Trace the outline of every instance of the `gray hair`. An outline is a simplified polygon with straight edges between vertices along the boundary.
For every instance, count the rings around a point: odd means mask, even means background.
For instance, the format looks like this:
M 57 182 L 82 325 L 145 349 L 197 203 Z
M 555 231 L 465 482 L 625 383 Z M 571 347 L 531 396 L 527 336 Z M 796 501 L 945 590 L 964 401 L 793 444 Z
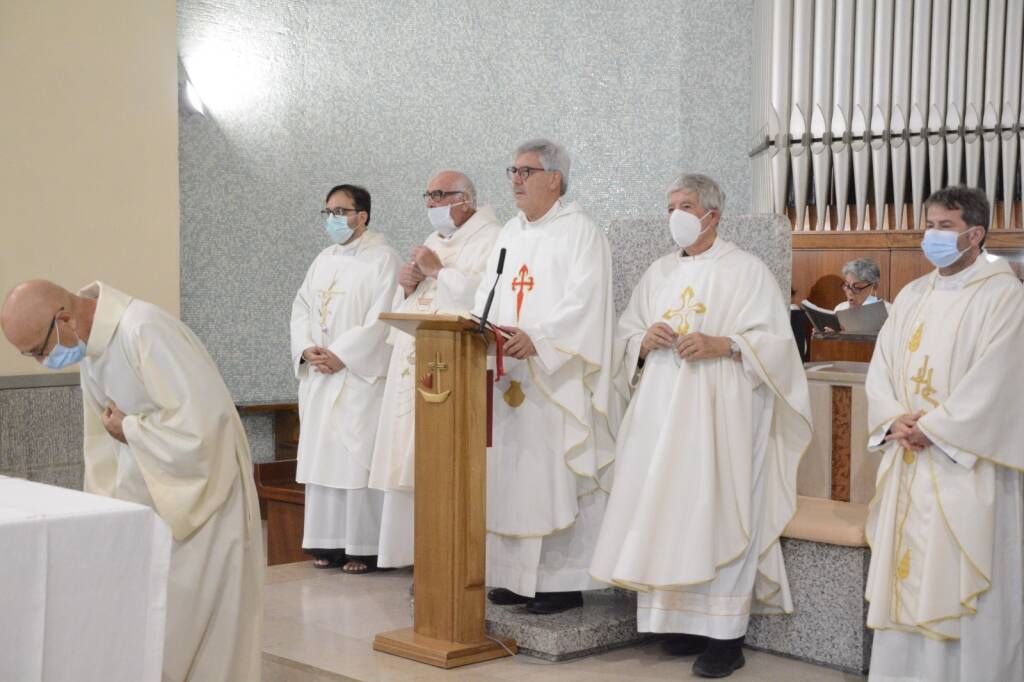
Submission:
M 683 190 L 696 193 L 699 201 L 705 211 L 717 210 L 721 214 L 725 204 L 725 194 L 713 179 L 703 174 L 684 174 L 679 175 L 673 180 L 668 189 L 668 194 Z
M 877 286 L 880 281 L 880 268 L 872 259 L 857 259 L 848 262 L 843 266 L 842 271 L 843 276 L 851 275 L 858 280 Z
M 516 156 L 527 153 L 538 152 L 541 164 L 545 171 L 557 171 L 560 175 L 560 194 L 564 195 L 568 188 L 571 161 L 566 149 L 559 144 L 543 138 L 535 138 L 520 144 L 515 152 Z
M 475 209 L 477 206 L 477 195 L 475 186 L 469 178 L 464 174 L 461 174 L 456 186 L 460 191 L 464 192 L 468 206 Z

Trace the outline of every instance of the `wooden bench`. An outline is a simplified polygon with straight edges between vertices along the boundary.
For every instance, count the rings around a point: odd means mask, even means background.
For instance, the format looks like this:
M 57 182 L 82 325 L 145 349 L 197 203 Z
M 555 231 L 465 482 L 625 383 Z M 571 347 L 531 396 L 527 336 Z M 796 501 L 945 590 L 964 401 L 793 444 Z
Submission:
M 307 561 L 310 557 L 302 551 L 305 493 L 303 484 L 295 482 L 296 459 L 258 464 L 254 464 L 254 476 L 262 514 L 267 523 L 267 560 L 269 565 Z

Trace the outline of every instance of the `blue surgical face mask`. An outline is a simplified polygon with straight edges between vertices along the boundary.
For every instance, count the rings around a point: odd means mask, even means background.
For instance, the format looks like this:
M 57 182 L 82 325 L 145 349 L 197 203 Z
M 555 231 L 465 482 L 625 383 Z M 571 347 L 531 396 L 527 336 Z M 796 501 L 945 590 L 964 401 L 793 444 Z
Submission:
M 977 225 L 962 233 L 955 232 L 950 230 L 926 229 L 921 245 L 921 248 L 927 258 L 934 266 L 941 268 L 949 266 L 956 262 L 961 256 L 969 250 L 970 246 L 962 251 L 958 249 L 957 244 L 958 239 L 961 234 L 969 234 Z
M 80 339 L 75 347 L 64 346 L 60 344 L 59 324 L 56 328 L 57 339 L 56 344 L 52 350 L 44 359 L 42 363 L 44 367 L 55 370 L 63 369 L 78 363 L 85 357 L 86 347 L 86 342 Z
M 354 230 L 349 226 L 347 217 L 343 216 L 339 216 L 329 215 L 326 220 L 325 229 L 330 238 L 337 244 L 342 244 L 348 241 L 354 235 Z

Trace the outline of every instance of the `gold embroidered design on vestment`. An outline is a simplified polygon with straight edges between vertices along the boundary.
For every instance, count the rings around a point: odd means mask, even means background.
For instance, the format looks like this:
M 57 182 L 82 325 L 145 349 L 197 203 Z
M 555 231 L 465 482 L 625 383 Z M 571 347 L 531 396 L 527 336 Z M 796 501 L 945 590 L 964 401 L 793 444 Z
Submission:
M 924 323 L 921 322 L 909 341 L 908 348 L 911 353 L 915 352 L 919 349 L 923 332 Z
M 914 394 L 919 395 L 927 402 L 936 407 L 940 404 L 935 400 L 931 396 L 938 392 L 932 385 L 933 374 L 934 368 L 929 368 L 930 355 L 925 355 L 923 364 L 918 369 L 916 374 L 911 378 L 911 382 L 916 385 Z
M 693 289 L 688 286 L 683 291 L 680 296 L 680 306 L 668 309 L 663 313 L 662 317 L 666 322 L 670 322 L 678 317 L 679 321 L 674 330 L 680 336 L 689 333 L 691 325 L 691 320 L 694 315 L 701 315 L 706 313 L 706 307 L 703 303 L 695 301 L 695 293 Z
M 908 548 L 904 553 L 897 567 L 896 572 L 897 577 L 901 580 L 905 580 L 909 577 L 910 569 L 911 552 Z
M 337 272 L 335 272 L 327 288 L 319 290 L 320 298 L 319 314 L 318 318 L 320 330 L 322 335 L 321 344 L 326 346 L 329 332 L 328 322 L 330 315 L 330 306 L 335 294 L 344 294 L 344 291 L 334 289 L 337 277 Z

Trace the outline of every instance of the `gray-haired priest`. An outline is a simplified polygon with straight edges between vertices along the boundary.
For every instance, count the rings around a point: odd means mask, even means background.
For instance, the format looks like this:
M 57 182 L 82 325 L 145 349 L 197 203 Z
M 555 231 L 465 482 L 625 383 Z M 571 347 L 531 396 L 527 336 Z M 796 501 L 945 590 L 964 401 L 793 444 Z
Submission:
M 870 447 L 884 449 L 866 529 L 872 549 L 866 594 L 869 601 L 868 625 L 875 630 L 871 666 L 871 680 L 992 681 L 1024 680 L 1024 454 L 1024 422 L 1019 415 L 1020 395 L 1024 382 L 1024 291 L 1007 262 L 983 251 L 991 211 L 983 190 L 954 187 L 938 191 L 925 202 L 926 226 L 921 249 L 937 269 L 902 288 L 878 340 L 865 384 L 869 405 Z
M 610 249 L 606 236 L 577 204 L 561 201 L 568 186 L 570 160 L 563 147 L 546 140 L 532 140 L 518 147 L 513 166 L 507 169 L 519 213 L 504 226 L 484 273 L 495 272 L 501 249 L 506 249 L 505 276 L 497 287 L 489 318 L 513 334 L 505 346 L 507 373 L 495 387 L 493 438 L 487 461 L 487 584 L 495 588 L 487 596 L 495 604 L 525 603 L 529 613 L 551 614 L 582 605 L 581 591 L 598 587 L 587 572 L 607 499 L 606 476 L 614 454 L 613 442 L 619 411 L 610 382 L 613 323 Z M 487 275 L 477 292 L 474 312 L 481 314 L 492 282 Z
M 725 677 L 744 665 L 742 645 L 752 609 L 772 613 L 790 613 L 792 607 L 779 538 L 795 510 L 796 470 L 811 438 L 809 396 L 805 373 L 792 337 L 787 304 L 773 275 L 761 260 L 716 235 L 725 196 L 715 182 L 704 175 L 682 175 L 673 182 L 668 193 L 669 228 L 680 249 L 655 261 L 642 276 L 616 331 L 616 389 L 633 397 L 619 430 L 615 483 L 593 561 L 592 574 L 602 581 L 638 590 L 638 630 L 684 634 L 668 644 L 672 653 L 698 655 L 692 670 L 702 677 Z
M 423 244 L 414 248 L 410 260 L 400 269 L 398 290 L 392 305 L 394 311 L 408 313 L 469 313 L 488 257 L 501 228 L 490 206 L 476 207 L 476 188 L 466 174 L 445 169 L 431 179 L 424 194 L 427 220 L 434 229 Z M 374 446 L 369 482 L 370 487 L 385 491 L 381 523 L 378 565 L 385 568 L 412 565 L 414 553 L 414 518 L 415 354 L 415 337 L 392 328 L 387 341 L 393 347 Z

